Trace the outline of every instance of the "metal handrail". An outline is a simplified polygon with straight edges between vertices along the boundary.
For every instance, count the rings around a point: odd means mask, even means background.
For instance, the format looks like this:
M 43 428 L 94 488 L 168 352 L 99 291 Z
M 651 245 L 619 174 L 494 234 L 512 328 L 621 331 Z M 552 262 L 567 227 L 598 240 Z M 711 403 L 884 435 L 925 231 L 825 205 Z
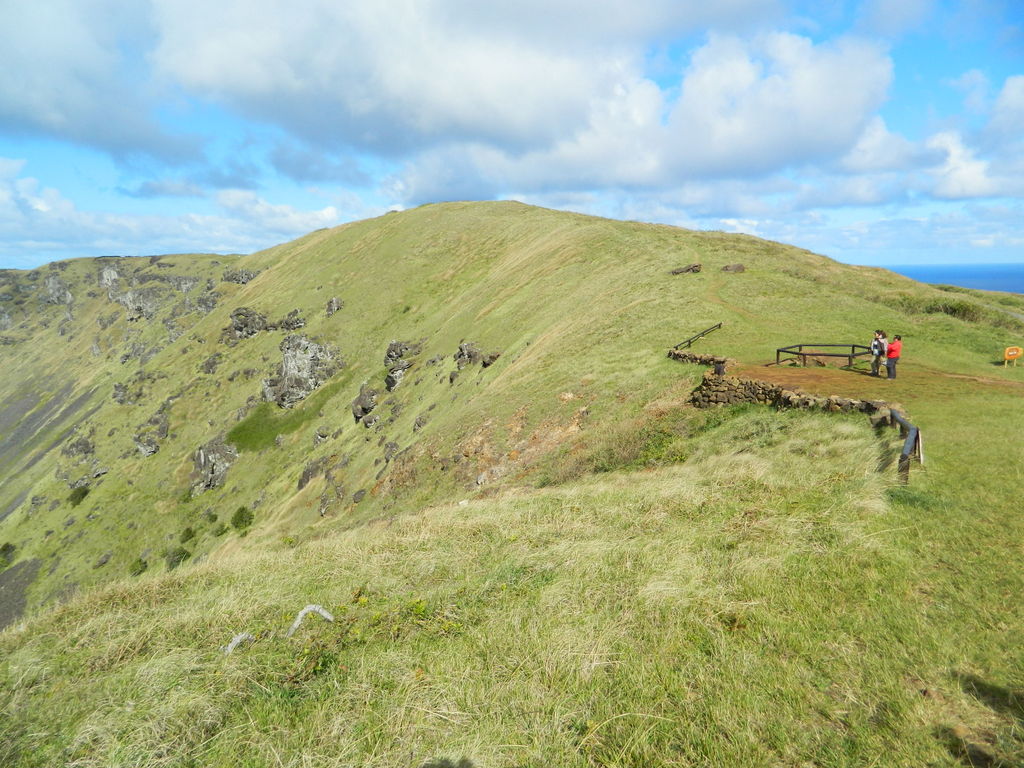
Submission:
M 701 338 L 711 332 L 722 327 L 723 324 L 720 322 L 688 339 L 674 346 L 673 349 L 679 349 L 682 347 L 688 347 L 695 341 Z

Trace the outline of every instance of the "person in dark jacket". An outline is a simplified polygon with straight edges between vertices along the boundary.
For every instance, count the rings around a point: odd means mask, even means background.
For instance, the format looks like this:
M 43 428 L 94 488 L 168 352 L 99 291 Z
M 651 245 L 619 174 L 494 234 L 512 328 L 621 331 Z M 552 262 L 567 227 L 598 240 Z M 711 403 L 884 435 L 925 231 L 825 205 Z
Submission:
M 902 341 L 900 335 L 895 335 L 892 342 L 888 346 L 886 355 L 887 379 L 896 379 L 896 367 L 897 363 L 900 358 L 902 349 Z
M 881 365 L 886 358 L 888 343 L 884 330 L 876 330 L 872 341 L 870 347 L 872 357 L 871 364 L 871 375 L 878 377 Z

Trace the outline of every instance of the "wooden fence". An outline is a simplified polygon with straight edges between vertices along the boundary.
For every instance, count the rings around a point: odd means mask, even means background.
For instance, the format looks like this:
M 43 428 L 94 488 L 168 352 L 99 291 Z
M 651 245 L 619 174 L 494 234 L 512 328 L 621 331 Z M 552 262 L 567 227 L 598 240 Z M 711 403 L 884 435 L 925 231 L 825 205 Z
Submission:
M 798 344 L 776 349 L 776 364 L 781 364 L 784 355 L 789 355 L 784 359 L 802 359 L 802 364 L 806 367 L 808 357 L 829 357 L 846 358 L 848 368 L 854 365 L 855 358 L 871 354 L 870 347 L 857 344 Z M 820 349 L 847 349 L 847 352 L 824 352 Z

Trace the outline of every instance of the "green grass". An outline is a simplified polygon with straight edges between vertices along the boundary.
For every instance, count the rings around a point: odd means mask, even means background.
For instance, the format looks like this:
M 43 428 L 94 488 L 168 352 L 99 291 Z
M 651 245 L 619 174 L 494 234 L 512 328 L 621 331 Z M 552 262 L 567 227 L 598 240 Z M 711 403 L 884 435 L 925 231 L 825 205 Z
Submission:
M 339 392 L 345 381 L 340 379 L 329 383 L 311 396 L 308 401 L 289 409 L 282 409 L 273 403 L 265 402 L 259 404 L 247 416 L 228 432 L 227 439 L 241 451 L 258 451 L 274 446 L 278 436 L 290 435 L 317 418 L 319 409 Z
M 69 747 L 68 757 L 84 764 L 99 759 L 126 765 L 162 750 L 182 764 L 259 764 L 276 754 L 287 763 L 393 765 L 466 757 L 480 765 L 745 764 L 813 759 L 827 765 L 867 759 L 896 740 L 905 759 L 939 752 L 918 722 L 919 697 L 901 678 L 901 662 L 869 651 L 873 643 L 911 640 L 918 628 L 919 606 L 901 599 L 907 563 L 880 533 L 890 525 L 874 465 L 877 440 L 867 427 L 796 413 L 762 446 L 736 452 L 736 440 L 769 431 L 762 414 L 750 412 L 705 433 L 699 459 L 642 475 L 621 474 L 504 500 L 434 508 L 402 519 L 383 540 L 373 526 L 280 553 L 199 566 L 189 577 L 169 575 L 99 592 L 50 616 L 33 641 L 6 640 L 8 682 L 34 669 L 59 646 L 79 649 L 66 672 L 33 672 L 17 686 L 27 711 L 50 712 L 47 744 Z M 336 615 L 332 625 L 311 616 L 291 641 L 281 634 L 305 602 L 321 602 Z M 242 629 L 259 639 L 226 659 L 218 647 Z M 59 677 L 86 669 L 91 682 L 56 696 Z M 60 753 L 43 750 L 24 754 L 26 765 L 46 763 Z M 849 460 L 840 476 L 820 457 L 840 453 Z M 878 595 L 871 615 L 856 610 L 866 592 Z M 16 718 L 26 735 L 43 726 Z M 28 737 L 7 731 L 4 743 L 18 744 Z M 110 706 L 93 706 L 101 687 Z
M 213 312 L 175 315 L 169 302 L 151 323 L 116 321 L 99 338 L 100 356 L 76 357 L 112 310 L 103 293 L 77 304 L 71 339 L 56 336 L 58 307 L 15 328 L 41 355 L 4 357 L 3 397 L 68 380 L 98 393 L 78 434 L 94 434 L 94 458 L 50 455 L 0 485 L 0 496 L 27 494 L 0 534 L 17 547 L 13 567 L 35 558 L 44 564 L 28 593 L 30 617 L 0 634 L 0 763 L 16 765 L 411 765 L 469 760 L 474 766 L 905 765 L 1022 764 L 1023 630 L 1020 497 L 1023 370 L 994 365 L 1005 345 L 1022 342 L 1014 297 L 982 292 L 950 293 L 879 270 L 844 266 L 801 250 L 751 238 L 605 220 L 498 203 L 437 205 L 348 225 L 231 262 L 264 272 L 248 285 L 216 284 L 223 297 Z M 684 405 L 702 370 L 665 359 L 667 347 L 720 320 L 725 325 L 697 347 L 756 364 L 792 342 L 864 342 L 876 326 L 904 336 L 906 354 L 896 383 L 850 374 L 840 381 L 858 396 L 897 401 L 924 431 L 927 464 L 912 469 L 910 487 L 894 486 L 895 432 L 873 433 L 864 418 L 740 407 L 698 412 Z M 338 347 L 349 367 L 291 411 L 264 403 L 236 417 L 279 362 L 280 333 L 267 332 L 229 347 L 218 339 L 237 305 L 279 317 L 299 307 L 310 335 Z M 194 450 L 221 433 L 241 450 L 223 488 L 188 495 Z M 383 353 L 392 339 L 423 341 L 423 350 L 395 393 L 383 393 Z M 488 369 L 469 367 L 451 384 L 452 354 L 463 339 L 503 355 Z M 132 436 L 163 406 L 171 427 L 157 454 L 141 458 Z M 363 381 L 380 390 L 378 427 L 353 426 L 349 406 Z M 71 516 L 67 483 L 95 469 L 108 468 Z M 334 612 L 334 624 L 311 615 L 293 639 L 282 637 L 297 611 L 310 602 Z M 220 275 L 207 258 L 178 257 L 171 273 Z M 143 366 L 120 355 L 163 337 L 167 346 Z M 82 288 L 96 285 L 95 265 L 83 259 L 64 272 Z M 136 406 L 108 398 L 115 381 L 142 390 Z M 220 649 L 242 630 L 258 639 L 226 658 Z M 225 536 L 239 507 L 253 516 L 241 535 Z M 300 490 L 297 479 L 314 461 L 326 469 Z M 223 356 L 216 376 L 198 368 L 215 350 Z M 187 560 L 166 559 L 189 529 Z M 700 274 L 668 276 L 669 268 L 703 262 Z M 328 319 L 323 306 L 336 294 L 346 307 Z M 180 323 L 183 335 L 167 343 L 166 319 Z M 719 266 L 737 261 L 747 273 L 721 274 Z M 160 269 L 138 259 L 139 277 Z M 106 568 L 91 567 L 107 551 L 114 554 Z M 31 445 L 56 440 L 45 428 Z M 57 605 L 74 583 L 80 596 Z

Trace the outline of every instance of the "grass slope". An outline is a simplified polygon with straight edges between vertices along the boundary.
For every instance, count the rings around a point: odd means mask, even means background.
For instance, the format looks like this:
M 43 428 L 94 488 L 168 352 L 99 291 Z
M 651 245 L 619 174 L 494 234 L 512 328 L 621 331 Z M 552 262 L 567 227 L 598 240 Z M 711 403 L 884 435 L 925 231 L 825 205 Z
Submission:
M 1003 345 L 1020 341 L 1022 301 L 1009 295 L 934 289 L 879 270 L 842 266 L 814 254 L 752 238 L 596 219 L 506 203 L 436 205 L 322 232 L 231 263 L 261 273 L 247 285 L 217 283 L 217 307 L 171 318 L 187 330 L 146 361 L 119 362 L 136 338 L 165 334 L 171 303 L 136 333 L 118 318 L 92 362 L 53 351 L 56 331 L 28 313 L 8 332 L 54 354 L 31 363 L 21 343 L 0 347 L 22 379 L 101 390 L 148 374 L 138 406 L 102 402 L 74 434 L 93 433 L 97 460 L 109 467 L 62 529 L 71 507 L 28 504 L 31 497 L 65 498 L 75 462 L 52 452 L 2 487 L 26 494 L 0 526 L 0 537 L 17 542 L 19 562 L 46 562 L 28 596 L 39 607 L 67 586 L 110 583 L 3 633 L 4 758 L 12 764 L 141 765 L 440 765 L 464 759 L 476 765 L 898 765 L 1015 764 L 1022 759 L 1021 722 L 1021 524 L 1014 512 L 1020 475 L 1023 371 L 992 365 Z M 835 371 L 809 373 L 809 389 L 900 401 L 925 432 L 928 465 L 907 488 L 891 488 L 891 441 L 860 420 L 750 408 L 703 414 L 681 406 L 702 371 L 664 359 L 666 347 L 719 320 L 726 325 L 699 345 L 756 367 L 785 343 L 859 340 L 879 325 L 904 336 L 907 353 L 896 383 Z M 298 307 L 308 321 L 302 332 L 337 346 L 348 365 L 325 388 L 286 414 L 264 405 L 235 417 L 276 363 L 282 332 L 266 332 L 228 347 L 219 341 L 231 310 L 242 305 L 277 318 Z M 423 340 L 423 351 L 372 431 L 353 425 L 347 407 L 365 381 L 382 390 L 384 350 L 392 339 Z M 225 486 L 192 498 L 186 494 L 192 451 L 215 434 L 230 434 L 242 450 Z M 132 456 L 131 432 L 169 398 L 170 432 L 157 455 Z M 503 354 L 492 367 L 468 367 L 450 384 L 451 356 L 462 339 Z M 325 461 L 345 493 L 320 517 L 323 476 L 297 488 L 302 469 Z M 310 617 L 294 639 L 280 635 L 306 602 L 323 603 L 338 619 L 331 625 Z M 159 554 L 177 547 L 187 526 L 190 562 L 167 573 Z M 253 509 L 256 521 L 245 537 L 222 529 L 241 504 Z M 75 317 L 110 315 L 104 295 L 89 305 L 78 292 Z M 218 648 L 243 629 L 258 642 L 225 658 Z M 223 265 L 175 258 L 174 268 L 216 274 Z M 75 261 L 62 274 L 95 280 L 96 265 Z M 667 270 L 695 260 L 704 272 L 671 277 Z M 120 582 L 140 559 L 150 565 L 141 577 Z M 199 372 L 214 351 L 222 355 L 214 375 Z M 322 309 L 333 295 L 346 305 L 330 318 Z M 312 439 L 318 426 L 342 431 L 325 442 Z M 718 271 L 739 261 L 746 273 Z

